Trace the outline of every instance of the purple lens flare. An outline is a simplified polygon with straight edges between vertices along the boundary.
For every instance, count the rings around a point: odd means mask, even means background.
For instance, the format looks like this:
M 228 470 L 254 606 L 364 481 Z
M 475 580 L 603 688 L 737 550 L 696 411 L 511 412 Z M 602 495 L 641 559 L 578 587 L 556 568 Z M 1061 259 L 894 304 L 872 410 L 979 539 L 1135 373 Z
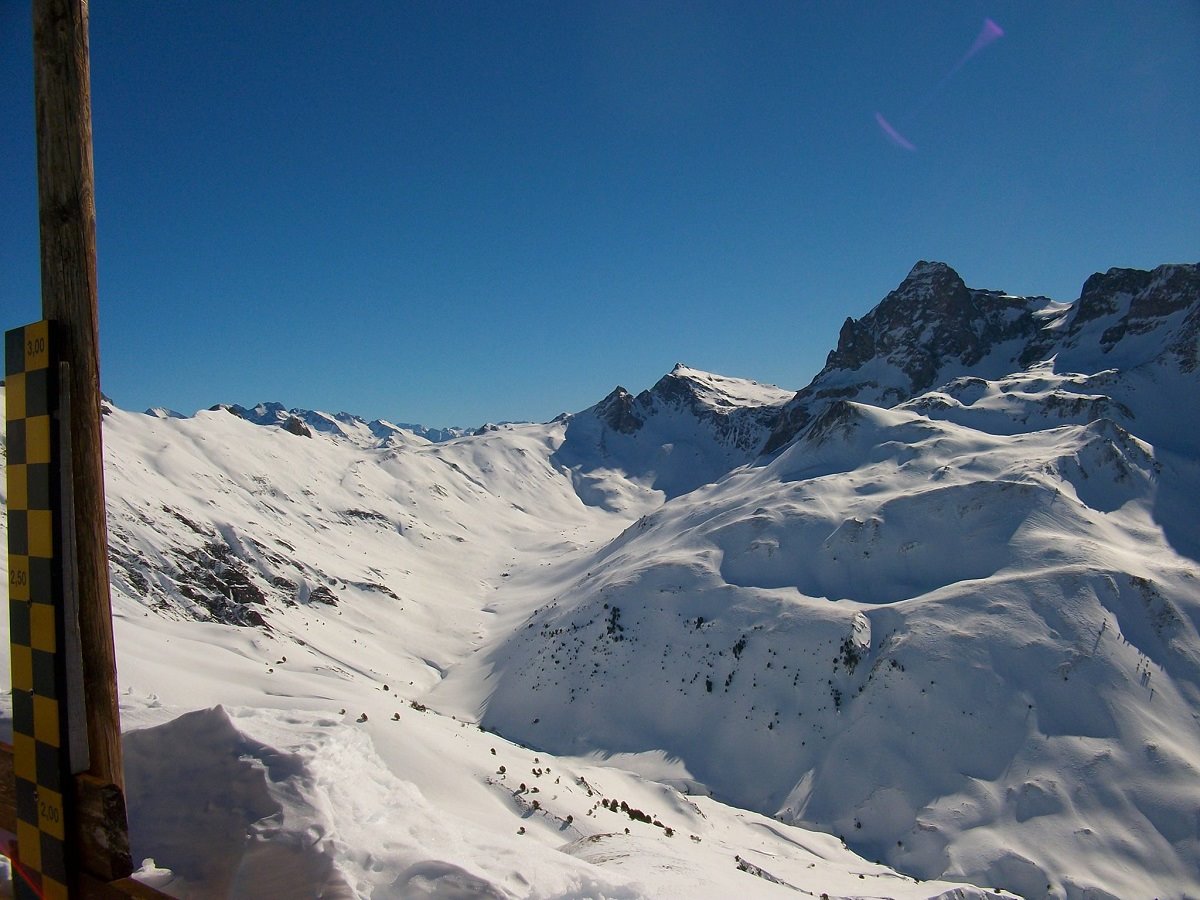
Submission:
M 994 20 L 987 18 L 984 23 L 978 36 L 967 54 L 968 59 L 996 40 L 1004 36 L 1005 32 Z
M 993 19 L 986 18 L 979 33 L 971 46 L 945 77 L 948 78 L 955 73 L 972 58 L 996 40 L 1004 36 L 1004 31 Z
M 969 49 L 942 77 L 921 103 L 917 105 L 916 112 L 921 112 L 927 107 L 949 81 L 965 64 L 991 44 L 1005 35 L 1004 29 L 989 17 L 985 19 L 978 34 Z M 910 152 L 916 152 L 916 146 L 895 128 L 878 110 L 875 114 L 876 122 L 883 133 L 894 145 Z
M 895 145 L 911 152 L 915 152 L 917 147 L 913 144 L 895 129 L 884 117 L 878 110 L 875 114 L 875 118 L 879 126 L 884 133 Z

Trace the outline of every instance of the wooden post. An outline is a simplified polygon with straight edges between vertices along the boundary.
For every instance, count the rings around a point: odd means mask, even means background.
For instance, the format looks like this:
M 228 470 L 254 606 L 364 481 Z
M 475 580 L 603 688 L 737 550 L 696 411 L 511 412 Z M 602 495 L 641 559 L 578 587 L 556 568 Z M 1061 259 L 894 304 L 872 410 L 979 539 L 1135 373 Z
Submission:
M 41 249 L 42 316 L 59 322 L 63 359 L 70 364 L 70 434 L 73 453 L 71 488 L 74 506 L 80 624 L 90 769 L 77 783 L 77 791 L 100 791 L 106 798 L 102 828 L 93 820 L 78 833 L 80 860 L 84 870 L 106 881 L 126 877 L 132 869 L 128 843 L 109 579 L 101 426 L 94 192 L 91 127 L 87 0 L 33 0 L 34 78 Z

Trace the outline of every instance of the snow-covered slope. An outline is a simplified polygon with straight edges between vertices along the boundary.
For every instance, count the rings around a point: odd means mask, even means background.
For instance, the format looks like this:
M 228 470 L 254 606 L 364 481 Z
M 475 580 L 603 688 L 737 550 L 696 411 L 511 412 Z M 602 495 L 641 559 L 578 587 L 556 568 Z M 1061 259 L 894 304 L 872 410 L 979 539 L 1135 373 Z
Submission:
M 544 425 L 496 425 L 436 443 L 390 424 L 264 404 L 181 415 L 110 410 L 105 419 L 114 598 L 135 852 L 157 860 L 141 876 L 183 896 L 565 897 L 888 896 L 986 896 L 993 887 L 1052 897 L 1200 896 L 1200 433 L 1191 416 L 1200 379 L 1200 266 L 1093 275 L 1073 304 L 970 289 L 944 264 L 922 262 L 874 311 L 847 324 L 826 368 L 799 394 L 679 366 L 638 396 L 619 389 L 594 407 Z
M 856 850 L 922 877 L 963 878 L 1032 895 L 1102 889 L 1115 896 L 1183 895 L 1196 888 L 1200 799 L 1200 580 L 1193 511 L 1200 496 L 1200 471 L 1194 461 L 1162 456 L 1108 420 L 1001 437 L 915 415 L 841 401 L 774 460 L 668 503 L 549 587 L 545 604 L 490 657 L 484 724 L 555 753 L 663 751 L 722 800 L 842 835 Z

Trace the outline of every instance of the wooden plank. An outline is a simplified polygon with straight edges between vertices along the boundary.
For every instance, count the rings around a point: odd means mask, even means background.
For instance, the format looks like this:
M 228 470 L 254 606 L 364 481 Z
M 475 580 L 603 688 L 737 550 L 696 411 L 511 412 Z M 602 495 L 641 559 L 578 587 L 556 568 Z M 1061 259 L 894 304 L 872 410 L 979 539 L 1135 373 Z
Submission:
M 75 778 L 75 809 L 80 829 L 87 832 L 91 838 L 81 848 L 85 853 L 90 850 L 96 858 L 80 860 L 85 870 L 94 871 L 106 860 L 115 857 L 130 859 L 127 832 L 118 823 L 125 823 L 125 813 L 122 794 L 111 785 L 107 785 L 91 776 L 82 775 Z M 13 747 L 0 741 L 0 829 L 16 832 L 16 813 L 15 784 L 13 772 Z M 119 815 L 114 812 L 115 804 L 120 804 Z M 92 878 L 93 883 L 104 884 L 103 880 Z
M 104 882 L 85 875 L 80 877 L 79 894 L 82 900 L 126 900 L 131 897 L 135 900 L 171 900 L 170 896 L 152 887 L 130 878 L 126 878 L 111 882 Z

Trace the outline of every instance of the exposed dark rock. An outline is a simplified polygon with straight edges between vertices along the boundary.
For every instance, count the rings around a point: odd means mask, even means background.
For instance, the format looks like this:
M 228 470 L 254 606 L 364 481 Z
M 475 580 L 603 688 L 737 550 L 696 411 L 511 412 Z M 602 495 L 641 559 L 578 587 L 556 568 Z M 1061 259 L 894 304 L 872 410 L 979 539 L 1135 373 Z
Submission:
M 819 444 L 835 433 L 848 433 L 856 421 L 860 420 L 860 414 L 852 403 L 844 400 L 835 400 L 824 408 L 811 422 L 807 429 L 808 439 L 814 443 Z
M 636 412 L 637 403 L 634 398 L 624 387 L 618 386 L 596 407 L 596 414 L 613 430 L 623 434 L 634 434 L 644 423 L 644 418 Z
M 1080 297 L 1076 304 L 1071 325 L 1076 328 L 1086 322 L 1119 312 L 1122 295 L 1131 296 L 1146 288 L 1152 278 L 1151 273 L 1142 270 L 1111 268 L 1105 273 L 1095 273 L 1086 280 L 1081 291 Z
M 312 437 L 312 432 L 308 425 L 303 422 L 297 415 L 290 415 L 283 425 L 284 430 L 297 436 Z
M 389 528 L 392 526 L 391 520 L 385 514 L 375 511 L 353 508 L 345 510 L 344 515 L 364 521 L 371 521 L 379 523 Z
M 1110 269 L 1107 273 L 1093 275 L 1087 281 L 1072 320 L 1070 336 L 1076 339 L 1087 322 L 1102 316 L 1120 315 L 1119 320 L 1101 333 L 1100 344 L 1107 352 L 1128 336 L 1145 334 L 1163 325 L 1170 316 L 1195 306 L 1200 295 L 1200 264 L 1194 265 L 1163 265 L 1150 272 L 1131 269 Z M 1171 346 L 1186 371 L 1194 371 L 1196 350 L 1194 343 L 1189 346 L 1185 335 L 1179 334 Z M 1184 323 L 1183 332 L 1195 333 L 1195 312 Z
M 1200 304 L 1198 304 L 1188 314 L 1174 340 L 1168 345 L 1167 350 L 1178 358 L 1181 369 L 1185 372 L 1195 372 L 1200 366 Z
M 337 598 L 329 588 L 323 585 L 313 588 L 309 595 L 309 602 L 314 603 L 319 603 L 331 606 L 337 606 Z
M 950 361 L 969 367 L 975 365 L 996 345 L 1016 338 L 1028 343 L 1040 329 L 1028 299 L 1011 297 L 998 292 L 969 289 L 958 274 L 945 263 L 918 262 L 902 284 L 861 320 L 848 319 L 841 329 L 837 348 L 829 354 L 824 371 L 840 369 L 855 371 L 878 357 L 899 369 L 909 378 L 909 385 L 893 385 L 886 399 L 896 403 L 932 386 L 937 374 Z

